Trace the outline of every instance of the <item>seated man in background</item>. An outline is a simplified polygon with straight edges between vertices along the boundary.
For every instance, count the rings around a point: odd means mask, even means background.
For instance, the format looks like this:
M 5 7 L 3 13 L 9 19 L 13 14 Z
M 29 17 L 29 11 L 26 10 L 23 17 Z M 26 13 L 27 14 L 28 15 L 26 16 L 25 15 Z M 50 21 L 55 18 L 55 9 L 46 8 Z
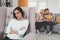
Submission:
M 45 34 L 46 34 L 48 30 L 47 29 L 47 24 L 49 27 L 49 34 L 50 36 L 53 30 L 53 25 L 52 18 L 53 20 L 53 15 L 50 11 L 49 13 L 49 9 L 47 8 L 43 11 L 45 12 L 44 17 L 45 21 L 44 22 L 45 27 L 44 25 L 45 30 L 46 29 L 44 33 Z

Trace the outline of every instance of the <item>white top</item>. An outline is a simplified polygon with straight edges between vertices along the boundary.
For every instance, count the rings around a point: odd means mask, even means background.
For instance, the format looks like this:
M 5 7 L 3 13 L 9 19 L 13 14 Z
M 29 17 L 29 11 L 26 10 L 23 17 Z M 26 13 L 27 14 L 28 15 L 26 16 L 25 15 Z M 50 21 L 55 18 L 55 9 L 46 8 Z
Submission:
M 21 39 L 21 35 L 25 35 L 24 34 L 26 31 L 28 27 L 29 23 L 30 22 L 26 19 L 25 19 L 21 21 L 19 21 L 15 19 L 11 19 L 8 26 L 6 30 L 7 36 L 11 39 Z M 18 30 L 18 34 L 12 34 L 8 33 L 12 30 Z M 24 27 L 26 28 L 22 30 L 23 27 Z
M 40 14 L 38 14 L 37 17 L 38 18 L 40 19 L 40 22 L 43 22 L 44 20 L 43 16 Z M 42 19 L 43 19 L 43 20 L 42 21 Z
M 44 19 L 42 18 L 44 17 L 40 14 L 39 13 L 40 16 L 40 20 Z

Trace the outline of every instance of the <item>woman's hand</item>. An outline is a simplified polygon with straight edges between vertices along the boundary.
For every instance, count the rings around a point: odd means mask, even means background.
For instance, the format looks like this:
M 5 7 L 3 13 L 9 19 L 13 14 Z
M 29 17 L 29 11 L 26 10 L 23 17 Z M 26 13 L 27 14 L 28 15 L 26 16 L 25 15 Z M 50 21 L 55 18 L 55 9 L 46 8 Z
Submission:
M 11 29 L 10 34 L 18 34 L 18 30 L 12 30 Z
M 23 27 L 19 30 L 23 30 L 27 27 Z

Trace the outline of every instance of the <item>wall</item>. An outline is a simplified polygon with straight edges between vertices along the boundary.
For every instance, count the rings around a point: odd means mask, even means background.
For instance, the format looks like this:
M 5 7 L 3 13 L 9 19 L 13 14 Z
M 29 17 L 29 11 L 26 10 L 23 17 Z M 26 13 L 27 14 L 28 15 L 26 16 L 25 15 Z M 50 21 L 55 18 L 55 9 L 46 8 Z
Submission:
M 59 0 L 47 0 L 47 6 L 50 10 L 51 11 L 55 13 L 58 13 L 59 11 Z
M 18 0 L 12 0 L 13 4 L 13 7 L 17 7 L 18 5 Z
M 60 13 L 60 5 L 59 7 L 60 3 L 60 0 L 38 0 L 41 2 L 46 2 L 46 7 L 50 9 L 51 12 L 56 13 Z

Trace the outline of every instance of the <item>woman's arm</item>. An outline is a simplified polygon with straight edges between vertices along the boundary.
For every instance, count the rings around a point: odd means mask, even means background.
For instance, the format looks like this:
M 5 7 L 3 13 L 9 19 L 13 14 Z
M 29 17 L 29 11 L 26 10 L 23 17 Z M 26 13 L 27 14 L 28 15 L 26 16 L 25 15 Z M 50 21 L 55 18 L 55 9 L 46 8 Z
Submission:
M 6 29 L 6 33 L 9 34 L 9 32 L 10 32 L 12 28 L 11 27 L 11 21 L 10 21 Z
M 18 32 L 19 35 L 24 35 L 27 30 L 29 24 L 28 20 L 24 25 Z
M 40 22 L 40 16 L 38 14 L 36 18 L 37 22 Z

